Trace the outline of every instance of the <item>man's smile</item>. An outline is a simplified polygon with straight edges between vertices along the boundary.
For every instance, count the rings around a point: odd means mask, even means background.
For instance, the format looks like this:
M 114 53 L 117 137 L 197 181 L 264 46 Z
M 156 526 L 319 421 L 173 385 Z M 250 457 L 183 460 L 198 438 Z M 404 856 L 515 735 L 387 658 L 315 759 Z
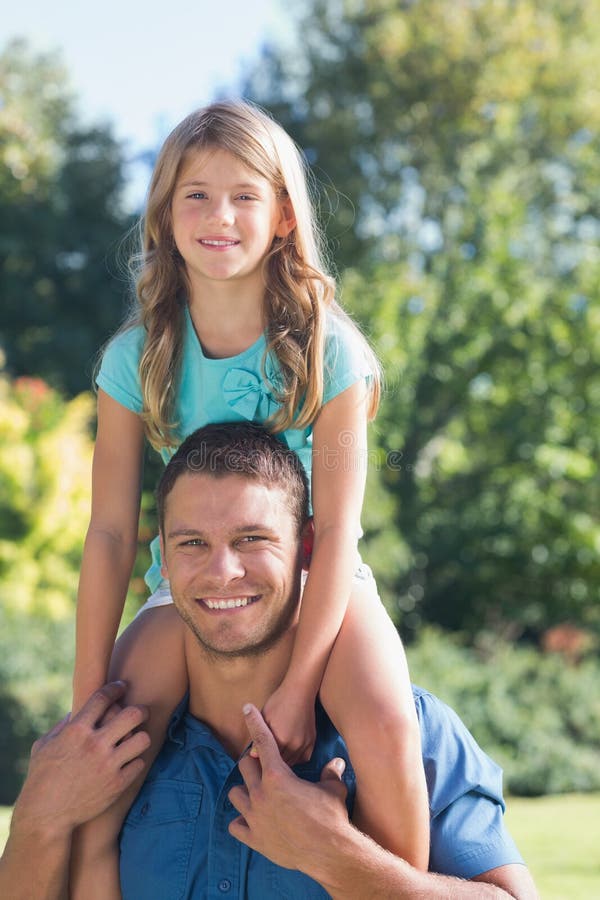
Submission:
M 211 610 L 227 610 L 245 607 L 255 602 L 260 599 L 261 595 L 257 595 L 223 598 L 213 597 L 215 598 L 198 598 L 197 602 L 202 604 Z

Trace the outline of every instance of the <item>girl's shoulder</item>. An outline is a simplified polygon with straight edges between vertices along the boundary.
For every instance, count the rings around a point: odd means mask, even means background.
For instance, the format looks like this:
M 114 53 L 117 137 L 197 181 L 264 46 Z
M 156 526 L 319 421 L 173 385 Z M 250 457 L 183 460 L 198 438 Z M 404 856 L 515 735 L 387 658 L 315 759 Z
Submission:
M 112 358 L 127 357 L 133 354 L 139 356 L 142 351 L 146 334 L 144 327 L 140 324 L 131 324 L 123 327 L 110 338 L 103 351 L 102 356 L 103 362 L 106 357 Z
M 327 309 L 324 318 L 326 341 L 341 341 L 350 340 L 354 329 L 350 319 L 344 315 L 342 315 L 332 309 Z
M 325 381 L 324 390 L 324 403 L 342 390 L 359 380 L 371 378 L 374 374 L 368 345 L 358 328 L 350 319 L 328 311 L 325 323 L 324 372 Z
M 96 381 L 97 385 L 119 402 L 136 412 L 140 412 L 142 408 L 142 402 L 138 368 L 140 357 L 143 349 L 145 337 L 145 329 L 140 325 L 132 325 L 121 330 L 112 337 L 104 349 Z
M 328 310 L 325 320 L 325 357 L 327 362 L 331 362 L 334 357 L 341 355 L 351 359 L 356 363 L 360 363 L 361 368 L 366 365 L 368 358 L 368 343 L 359 329 L 349 317 L 339 315 Z

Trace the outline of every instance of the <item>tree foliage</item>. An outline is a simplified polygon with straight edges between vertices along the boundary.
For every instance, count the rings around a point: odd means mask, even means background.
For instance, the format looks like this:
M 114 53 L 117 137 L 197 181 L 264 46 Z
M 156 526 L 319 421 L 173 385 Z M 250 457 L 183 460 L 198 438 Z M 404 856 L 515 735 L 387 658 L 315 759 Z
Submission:
M 561 237 L 575 254 L 581 237 L 593 236 L 598 200 L 594 139 L 600 120 L 597 83 L 600 7 L 597 1 L 469 0 L 311 0 L 298 15 L 296 52 L 271 46 L 245 84 L 245 92 L 268 107 L 300 143 L 334 203 L 328 229 L 341 267 L 373 258 L 395 260 L 414 252 L 417 265 L 427 264 L 443 242 L 444 251 L 471 243 L 464 251 L 476 253 L 489 208 L 501 204 L 507 227 L 512 227 L 511 201 L 517 194 L 526 201 L 534 233 L 528 232 L 527 251 L 538 236 Z
M 107 127 L 82 127 L 77 121 L 65 71 L 54 54 L 33 54 L 22 40 L 8 44 L 0 58 L 0 289 L 3 307 L 0 328 L 0 341 L 11 373 L 37 375 L 72 395 L 90 386 L 94 355 L 122 318 L 124 286 L 119 280 L 116 256 L 121 239 L 131 222 L 120 205 L 124 178 L 122 150 Z
M 13 382 L 2 374 L 0 378 L 0 684 L 0 803 L 13 801 L 32 741 L 66 712 L 70 703 L 70 685 L 74 646 L 73 615 L 82 547 L 88 517 L 92 444 L 89 427 L 93 412 L 93 400 L 88 393 L 67 402 L 38 378 L 21 377 Z
M 387 600 L 407 633 L 426 620 L 472 631 L 493 627 L 513 636 L 538 633 L 565 618 L 599 630 L 600 525 L 599 520 L 600 301 L 600 158 L 596 152 L 600 128 L 600 4 L 595 0 L 446 2 L 442 0 L 313 0 L 299 17 L 297 52 L 270 48 L 245 87 L 248 94 L 271 109 L 305 149 L 327 198 L 340 200 L 324 217 L 330 244 L 343 271 L 343 299 L 371 335 L 386 367 L 388 387 L 376 429 L 372 486 L 367 503 L 368 555 L 384 586 Z
M 52 618 L 65 618 L 72 614 L 83 541 L 89 515 L 92 442 L 88 427 L 93 415 L 93 401 L 88 393 L 66 402 L 40 379 L 21 377 L 13 383 L 3 375 L 0 382 L 0 574 L 1 606 L 8 611 L 25 615 L 42 612 Z

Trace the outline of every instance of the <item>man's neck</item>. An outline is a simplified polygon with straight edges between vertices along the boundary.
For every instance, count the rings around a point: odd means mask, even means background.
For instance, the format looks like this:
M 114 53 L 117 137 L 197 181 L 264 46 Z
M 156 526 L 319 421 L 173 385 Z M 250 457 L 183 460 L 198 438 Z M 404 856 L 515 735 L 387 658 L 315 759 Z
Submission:
M 211 728 L 231 757 L 237 759 L 250 741 L 241 708 L 249 701 L 261 709 L 269 697 L 280 684 L 285 674 L 293 647 L 294 633 L 293 628 L 281 638 L 273 648 L 259 655 L 233 658 L 218 658 L 207 654 L 190 631 L 186 629 L 186 655 L 189 679 L 189 710 L 192 715 L 201 720 Z

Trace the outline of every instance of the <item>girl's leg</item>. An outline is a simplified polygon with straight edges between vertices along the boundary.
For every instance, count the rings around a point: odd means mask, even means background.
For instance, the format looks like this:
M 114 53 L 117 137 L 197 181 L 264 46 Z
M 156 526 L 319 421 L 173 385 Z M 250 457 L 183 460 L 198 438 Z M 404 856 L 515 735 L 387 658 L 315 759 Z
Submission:
M 118 837 L 124 819 L 152 763 L 162 746 L 171 714 L 187 688 L 187 673 L 184 650 L 184 626 L 172 603 L 145 611 L 132 622 L 116 643 L 109 674 L 110 680 L 123 679 L 128 686 L 124 703 L 146 705 L 149 709 L 150 715 L 145 727 L 151 738 L 151 746 L 144 756 L 146 764 L 143 774 L 122 797 L 101 816 L 80 828 L 74 838 L 70 882 L 70 896 L 76 900 L 120 900 Z
M 429 812 L 427 791 L 422 760 L 420 734 L 404 650 L 397 632 L 377 594 L 374 581 L 359 582 L 355 577 L 352 595 L 345 618 L 332 651 L 321 687 L 321 699 L 334 725 L 344 738 L 357 779 L 357 789 L 353 823 L 381 845 L 418 868 L 427 869 L 429 854 Z

